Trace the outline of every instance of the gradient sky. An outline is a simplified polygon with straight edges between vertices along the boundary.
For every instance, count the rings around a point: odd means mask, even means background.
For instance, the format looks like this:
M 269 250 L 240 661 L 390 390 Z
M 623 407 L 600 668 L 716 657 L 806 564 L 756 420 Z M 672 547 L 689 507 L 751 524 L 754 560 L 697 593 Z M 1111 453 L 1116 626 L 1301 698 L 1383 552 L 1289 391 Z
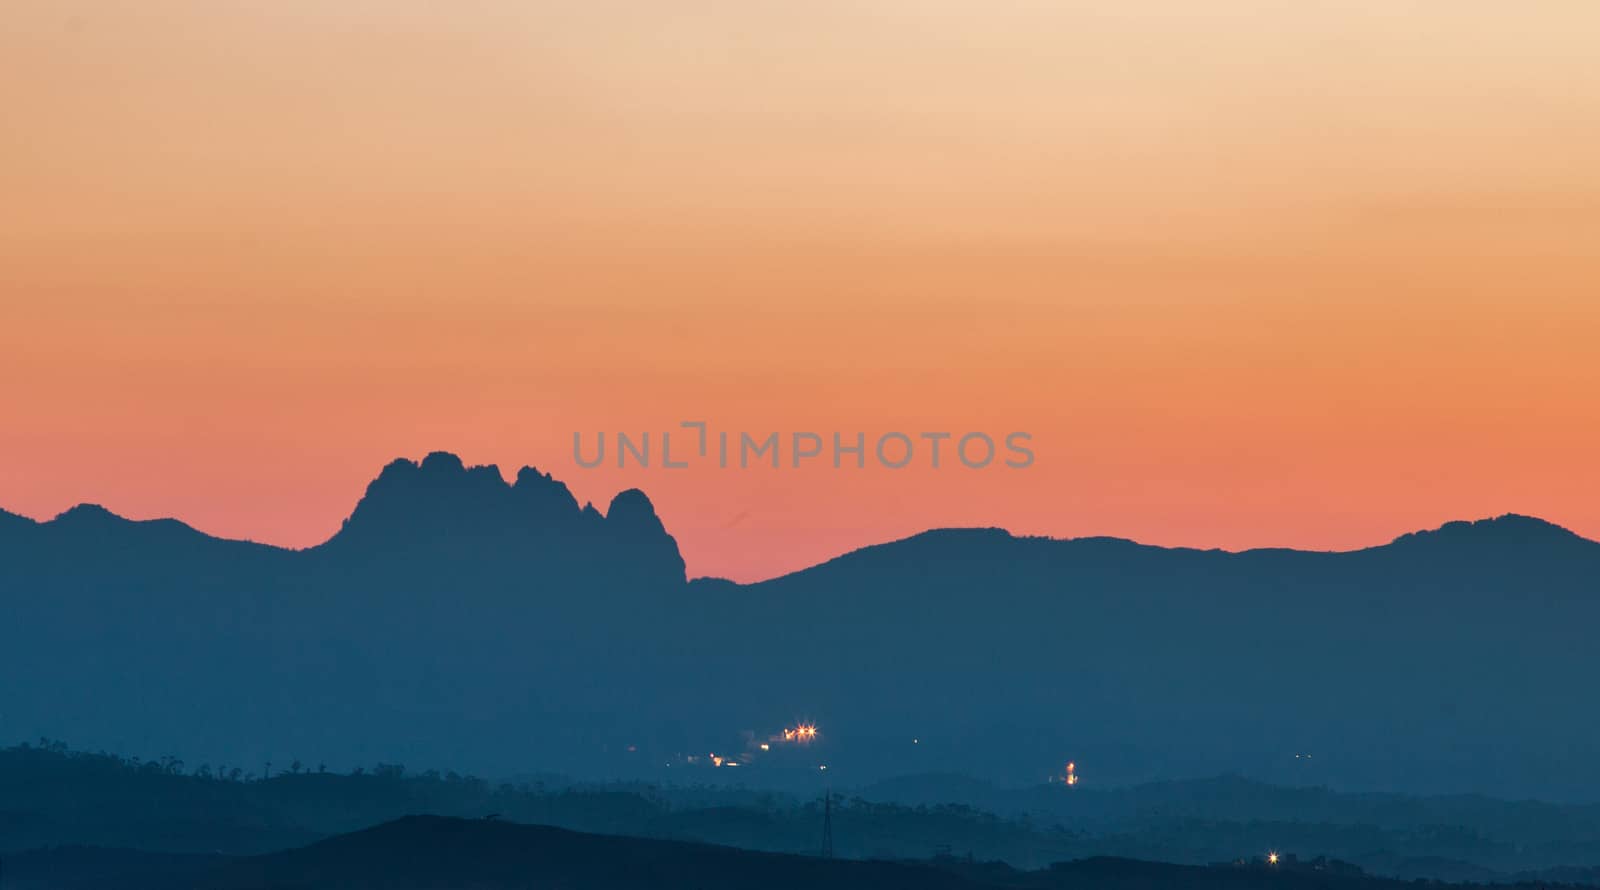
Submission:
M 930 526 L 983 524 L 1058 536 L 1112 534 L 1178 546 L 1354 548 L 1450 519 L 1526 511 L 1600 538 L 1600 6 L 1587 0 L 1411 2 L 955 2 L 936 0 L 464 2 L 20 2 L 6 5 L 0 55 L 0 507 L 43 519 L 84 500 L 136 517 L 176 516 L 210 533 L 303 547 L 328 537 L 385 461 L 447 448 L 471 463 L 536 464 L 602 505 L 621 487 L 644 487 L 682 546 L 692 573 L 758 579 Z M 665 430 L 693 418 L 730 430 L 1032 432 L 1038 461 L 1030 470 L 579 470 L 571 454 L 572 432 Z

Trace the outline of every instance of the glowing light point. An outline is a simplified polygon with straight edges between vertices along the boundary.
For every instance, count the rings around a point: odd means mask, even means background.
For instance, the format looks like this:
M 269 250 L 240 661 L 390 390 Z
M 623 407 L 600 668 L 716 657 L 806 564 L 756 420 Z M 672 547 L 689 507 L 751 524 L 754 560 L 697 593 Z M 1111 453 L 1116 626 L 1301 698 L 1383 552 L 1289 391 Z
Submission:
M 1268 865 L 1277 865 L 1279 861 L 1279 855 L 1276 851 L 1268 853 L 1267 859 Z

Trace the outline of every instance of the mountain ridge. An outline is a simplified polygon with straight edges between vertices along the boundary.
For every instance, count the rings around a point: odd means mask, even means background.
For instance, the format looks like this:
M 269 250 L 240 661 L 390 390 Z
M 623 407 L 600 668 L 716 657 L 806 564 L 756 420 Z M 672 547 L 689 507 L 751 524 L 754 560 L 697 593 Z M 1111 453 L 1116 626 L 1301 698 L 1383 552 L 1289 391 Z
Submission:
M 1209 548 L 1155 544 L 1122 537 L 1100 535 L 1069 537 L 1018 535 L 998 526 L 952 527 L 931 528 L 908 536 L 857 548 L 810 566 L 752 584 L 768 583 L 823 568 L 839 561 L 899 546 L 927 548 L 937 551 L 953 543 L 975 543 L 986 546 L 1067 544 L 1182 554 L 1249 556 L 1275 555 L 1334 556 L 1382 552 L 1389 548 L 1431 544 L 1438 541 L 1493 540 L 1503 532 L 1523 543 L 1540 540 L 1591 547 L 1600 553 L 1600 543 L 1546 520 L 1518 513 L 1508 513 L 1475 520 L 1450 520 L 1435 528 L 1404 533 L 1384 543 L 1343 550 L 1329 550 L 1282 547 L 1254 547 L 1241 549 Z M 711 576 L 703 576 L 695 580 L 727 580 Z
M 587 503 L 581 506 L 566 484 L 532 466 L 522 466 L 509 483 L 495 464 L 469 465 L 449 451 L 433 451 L 419 461 L 397 458 L 383 467 L 333 535 L 319 543 L 302 548 L 290 548 L 246 538 L 230 538 L 209 534 L 174 517 L 128 519 L 96 503 L 80 503 L 43 522 L 0 508 L 0 534 L 31 528 L 56 530 L 94 525 L 104 529 L 122 526 L 195 535 L 212 541 L 245 544 L 281 552 L 300 553 L 349 546 L 352 539 L 382 540 L 382 535 L 414 536 L 419 517 L 448 519 L 478 533 L 499 537 L 509 529 L 541 531 L 527 521 L 553 522 L 561 535 L 582 535 L 614 522 L 613 529 L 633 533 L 633 543 L 644 543 L 661 563 L 683 561 L 676 543 L 645 492 L 635 487 L 618 492 L 603 513 Z M 1100 535 L 1069 537 L 1017 535 L 1000 526 L 931 528 L 902 538 L 866 544 L 801 569 L 752 582 L 730 582 L 746 587 L 812 571 L 880 548 L 937 546 L 955 541 L 985 545 L 1043 542 L 1086 546 L 1133 547 L 1177 553 L 1216 553 L 1236 555 L 1373 553 L 1396 547 L 1504 543 L 1600 547 L 1600 543 L 1542 518 L 1506 512 L 1489 518 L 1447 520 L 1437 527 L 1406 532 L 1386 542 L 1344 550 L 1282 547 L 1204 548 L 1150 543 L 1128 538 Z M 706 574 L 692 580 L 725 581 L 720 577 Z M 380 515 L 383 510 L 398 511 L 401 516 Z
M 0 685 L 0 736 L 65 738 L 114 750 L 253 759 L 459 763 L 480 771 L 549 768 L 580 775 L 654 775 L 712 751 L 735 750 L 803 717 L 825 726 L 828 775 L 864 781 L 907 771 L 974 768 L 981 777 L 1039 781 L 1074 757 L 1102 781 L 1127 782 L 1234 771 L 1357 787 L 1553 796 L 1600 794 L 1600 764 L 1579 754 L 1600 741 L 1600 716 L 1572 706 L 1600 666 L 1587 629 L 1600 623 L 1600 545 L 1542 521 L 1515 514 L 1418 533 L 1358 551 L 1169 549 L 1115 538 L 1021 538 L 1001 529 L 935 529 L 753 584 L 687 578 L 679 548 L 643 491 L 620 491 L 603 515 L 549 475 L 527 467 L 514 480 L 438 453 L 386 466 L 330 542 L 299 551 L 209 537 L 175 521 L 128 521 L 83 507 L 50 522 L 0 521 L 0 675 L 24 680 Z M 1288 754 L 1315 751 L 1314 767 Z

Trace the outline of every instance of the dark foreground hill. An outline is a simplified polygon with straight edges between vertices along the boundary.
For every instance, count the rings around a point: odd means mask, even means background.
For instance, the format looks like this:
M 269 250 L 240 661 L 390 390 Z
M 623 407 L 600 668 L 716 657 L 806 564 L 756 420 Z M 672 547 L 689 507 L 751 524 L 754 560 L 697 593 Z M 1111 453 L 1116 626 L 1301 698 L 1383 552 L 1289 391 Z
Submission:
M 1087 786 L 1234 772 L 1290 783 L 1422 792 L 1479 791 L 1510 797 L 1600 799 L 1600 710 L 1575 706 L 1600 670 L 1600 545 L 1537 519 L 1509 516 L 1408 535 L 1386 545 L 1345 553 L 1174 550 L 1111 539 L 1024 539 L 999 530 L 942 530 L 862 550 L 805 571 L 756 585 L 686 581 L 678 548 L 642 492 L 623 492 L 603 512 L 579 504 L 558 480 L 526 468 L 508 484 L 497 471 L 438 453 L 385 468 L 334 539 L 302 552 L 213 539 L 175 521 L 133 522 L 80 506 L 47 523 L 0 515 L 0 739 L 65 738 L 94 748 L 261 766 L 315 758 L 338 768 L 381 761 L 419 763 L 500 776 L 539 768 L 579 775 L 663 778 L 712 769 L 712 753 L 738 756 L 743 782 L 817 789 L 822 769 L 841 783 L 944 770 L 1033 785 L 1076 759 Z M 803 717 L 823 727 L 816 744 L 758 753 L 754 745 Z
M 1194 867 L 1102 858 L 1060 864 L 1041 871 L 1020 871 L 1001 865 L 945 859 L 922 862 L 861 861 L 756 852 L 703 844 L 588 834 L 500 821 L 411 817 L 288 851 L 247 858 L 183 858 L 146 856 L 91 850 L 58 850 L 26 855 L 13 861 L 13 883 L 17 890 L 279 890 L 320 890 L 423 890 L 551 887 L 566 890 L 810 890 L 821 887 L 842 890 L 1148 890 L 1177 887 L 1207 890 L 1400 890 L 1415 884 L 1370 877 L 1335 863 Z

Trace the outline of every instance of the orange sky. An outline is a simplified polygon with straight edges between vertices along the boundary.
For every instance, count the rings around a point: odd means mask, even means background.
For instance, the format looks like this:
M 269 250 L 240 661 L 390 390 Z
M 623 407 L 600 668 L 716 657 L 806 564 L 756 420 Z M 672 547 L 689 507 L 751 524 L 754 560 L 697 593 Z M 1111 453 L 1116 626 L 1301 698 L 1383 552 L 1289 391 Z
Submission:
M 1449 519 L 1526 511 L 1600 538 L 1600 73 L 1600 7 L 1590 2 L 1119 2 L 510 2 L 65 3 L 25 1 L 8 6 L 0 57 L 0 507 L 42 518 L 86 500 L 134 517 L 177 516 L 208 532 L 299 546 L 328 537 L 385 461 L 448 448 L 471 463 L 536 464 L 602 504 L 621 487 L 644 487 L 681 543 L 692 573 L 757 579 L 932 525 L 991 524 L 1047 535 L 1113 534 L 1185 546 L 1352 548 Z M 1028 471 L 944 469 L 580 470 L 571 457 L 572 432 L 663 430 L 695 418 L 729 430 L 1032 432 L 1037 461 Z

